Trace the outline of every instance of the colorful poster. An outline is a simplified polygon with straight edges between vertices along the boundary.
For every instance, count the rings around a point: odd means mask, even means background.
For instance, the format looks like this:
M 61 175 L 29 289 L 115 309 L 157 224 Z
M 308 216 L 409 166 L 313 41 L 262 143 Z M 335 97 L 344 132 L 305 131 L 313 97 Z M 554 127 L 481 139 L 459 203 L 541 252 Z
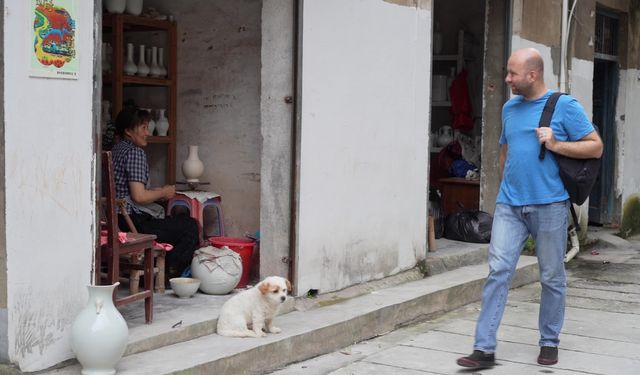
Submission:
M 78 79 L 79 62 L 76 47 L 77 35 L 77 19 L 76 6 L 77 0 L 29 0 L 30 30 L 30 76 L 70 79 Z

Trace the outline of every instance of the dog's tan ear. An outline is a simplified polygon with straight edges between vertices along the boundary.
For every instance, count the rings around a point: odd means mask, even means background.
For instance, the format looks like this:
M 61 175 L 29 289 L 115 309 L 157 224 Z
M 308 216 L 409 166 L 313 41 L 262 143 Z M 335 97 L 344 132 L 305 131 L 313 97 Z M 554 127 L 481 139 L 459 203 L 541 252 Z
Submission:
M 267 294 L 269 293 L 270 285 L 268 282 L 261 282 L 258 286 L 258 288 L 262 294 Z
M 292 285 L 288 279 L 285 279 L 286 285 L 289 293 L 293 292 L 292 291 Z

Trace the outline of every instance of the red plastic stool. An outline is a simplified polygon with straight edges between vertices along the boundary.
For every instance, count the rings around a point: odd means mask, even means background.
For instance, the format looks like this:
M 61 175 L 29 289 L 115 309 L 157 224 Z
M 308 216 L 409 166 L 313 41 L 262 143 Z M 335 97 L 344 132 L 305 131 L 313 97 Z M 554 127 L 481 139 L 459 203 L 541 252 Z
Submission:
M 212 197 L 207 198 L 203 203 L 196 196 L 190 197 L 195 193 L 186 192 L 182 192 L 177 194 L 168 202 L 167 209 L 168 215 L 175 215 L 177 210 L 183 208 L 188 211 L 189 215 L 197 221 L 199 229 L 199 234 L 200 238 L 205 240 L 213 236 L 224 236 L 225 234 L 221 201 L 221 196 L 211 193 Z M 210 218 L 209 212 L 214 211 L 216 215 L 215 219 Z M 212 233 L 214 229 L 217 229 L 217 233 Z

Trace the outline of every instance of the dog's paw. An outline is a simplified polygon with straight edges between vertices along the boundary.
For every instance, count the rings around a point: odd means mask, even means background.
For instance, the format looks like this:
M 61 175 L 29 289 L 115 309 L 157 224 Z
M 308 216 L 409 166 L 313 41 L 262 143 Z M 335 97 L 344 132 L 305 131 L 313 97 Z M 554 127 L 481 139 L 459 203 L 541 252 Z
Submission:
M 260 330 L 261 331 L 255 332 L 256 336 L 254 337 L 265 337 L 267 335 L 264 331 Z
M 280 333 L 281 331 L 281 329 L 277 327 L 273 326 L 270 328 L 270 332 L 273 333 Z

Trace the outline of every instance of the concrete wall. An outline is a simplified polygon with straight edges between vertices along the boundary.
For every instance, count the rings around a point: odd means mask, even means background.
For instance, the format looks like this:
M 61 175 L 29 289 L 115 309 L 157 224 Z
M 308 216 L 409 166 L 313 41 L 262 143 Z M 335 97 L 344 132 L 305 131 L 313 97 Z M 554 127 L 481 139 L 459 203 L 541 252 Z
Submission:
M 262 66 L 261 75 L 262 79 L 261 92 L 261 127 L 262 141 L 260 217 L 261 238 L 260 245 L 260 272 L 261 276 L 276 275 L 289 276 L 290 252 L 292 209 L 294 129 L 294 114 L 295 102 L 287 102 L 286 97 L 295 98 L 294 68 L 296 64 L 295 48 L 296 40 L 296 2 L 292 0 L 264 0 L 262 11 L 262 45 L 261 54 Z
M 0 362 L 8 362 L 8 341 L 7 292 L 7 278 L 6 225 L 6 218 L 4 214 L 0 214 L 0 219 Z M 4 105 L 0 105 L 0 206 L 0 212 L 5 214 L 6 204 L 5 195 L 6 191 L 5 182 L 5 138 Z M 0 37 L 0 103 L 4 103 L 4 11 L 0 15 L 0 30 L 2 37 Z M 4 0 L 0 0 L 0 8 L 4 10 Z
M 339 0 L 317 1 L 307 0 L 302 5 L 302 52 L 300 134 L 300 160 L 296 279 L 299 295 L 315 288 L 322 293 L 393 274 L 412 267 L 425 256 L 426 247 L 428 131 L 432 1 L 373 1 Z
M 188 155 L 188 145 L 200 145 L 199 155 L 205 166 L 205 171 L 200 180 L 211 182 L 208 188 L 222 195 L 227 235 L 236 236 L 254 232 L 259 229 L 261 154 L 260 101 L 260 61 L 262 1 L 250 0 L 195 0 L 185 1 L 163 0 L 146 0 L 144 6 L 152 6 L 161 12 L 173 14 L 178 26 L 178 126 L 177 133 L 176 170 L 178 180 L 183 179 L 181 165 Z
M 9 359 L 24 371 L 36 371 L 72 357 L 69 341 L 70 326 L 77 313 L 86 302 L 87 294 L 85 286 L 91 282 L 91 269 L 95 240 L 95 181 L 94 124 L 92 120 L 94 44 L 94 6 L 92 1 L 77 1 L 77 37 L 75 46 L 80 63 L 78 80 L 29 78 L 29 51 L 34 16 L 24 0 L 5 0 L 4 5 L 4 58 L 11 63 L 4 66 L 4 180 L 6 206 L 4 212 L 6 223 L 7 297 L 8 322 L 7 331 Z

